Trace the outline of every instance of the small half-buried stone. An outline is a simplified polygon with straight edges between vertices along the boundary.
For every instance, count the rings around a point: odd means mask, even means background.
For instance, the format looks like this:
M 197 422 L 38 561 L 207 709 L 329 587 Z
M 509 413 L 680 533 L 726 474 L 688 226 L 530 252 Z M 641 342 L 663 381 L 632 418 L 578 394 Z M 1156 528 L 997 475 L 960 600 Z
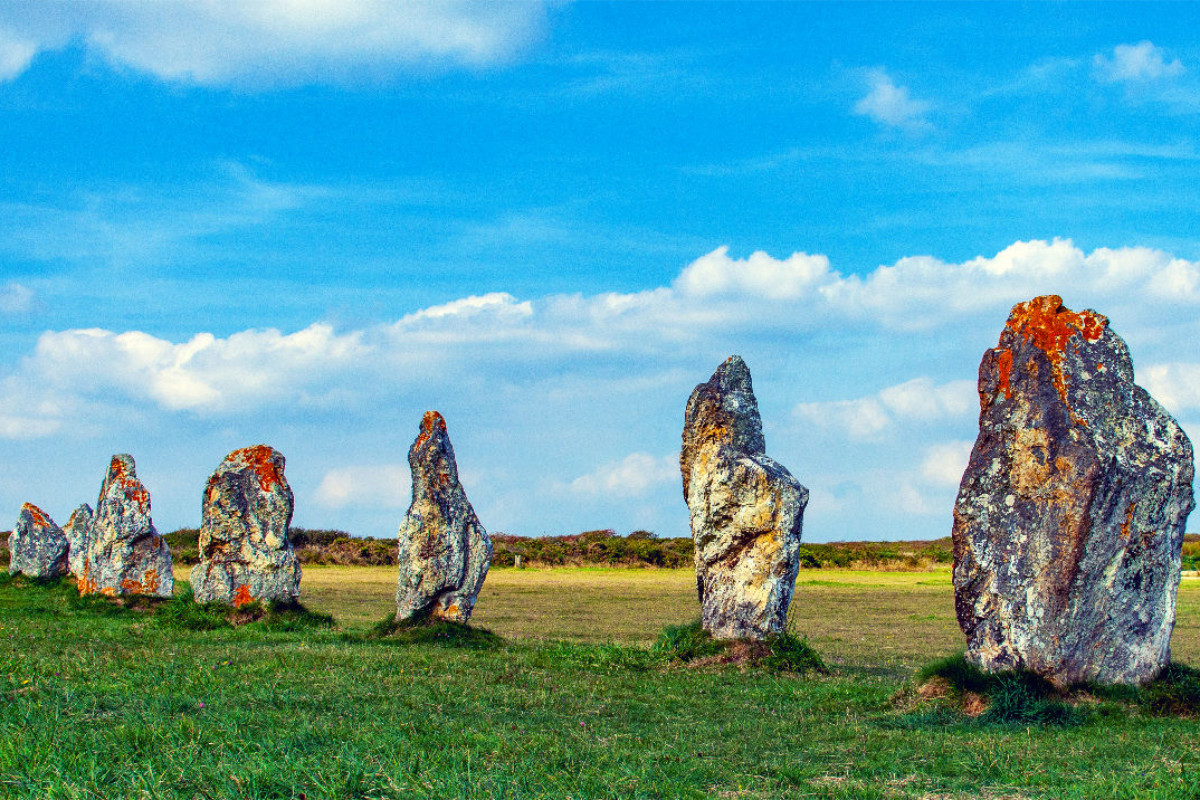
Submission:
M 57 524 L 37 506 L 26 502 L 22 507 L 15 526 L 8 538 L 10 557 L 9 574 L 22 574 L 34 578 L 53 578 L 68 574 L 68 540 Z
M 784 632 L 798 568 L 803 516 L 809 492 L 781 465 L 766 455 L 761 421 L 748 368 L 740 357 L 732 356 L 719 367 L 708 382 L 698 385 L 687 402 L 680 460 L 684 497 L 690 512 L 698 592 L 704 628 L 718 639 L 760 638 Z
M 80 594 L 172 596 L 174 587 L 172 561 L 167 544 L 156 530 L 151 517 L 151 504 L 149 492 L 137 477 L 134 459 L 129 454 L 118 454 L 112 458 L 102 486 L 88 535 L 90 540 L 86 564 L 78 583 Z
M 85 503 L 74 510 L 63 530 L 69 544 L 69 570 L 76 579 L 80 579 L 83 575 L 86 567 L 93 513 L 91 506 Z
M 1093 311 L 1071 312 L 1057 296 L 1044 296 L 1014 307 L 996 347 L 985 353 L 979 371 L 980 427 L 954 510 L 954 577 L 957 617 L 967 639 L 967 660 L 986 670 L 1028 669 L 1061 686 L 1085 681 L 1138 684 L 1153 679 L 1169 661 L 1185 521 L 1193 506 L 1193 453 L 1191 443 L 1174 419 L 1136 383 L 1128 349 L 1103 316 Z
M 408 457 L 412 473 L 412 502 L 398 532 L 399 571 L 396 621 L 441 619 L 464 623 L 468 621 L 489 568 L 493 552 L 492 542 L 476 515 L 459 480 L 454 454 L 443 417 L 436 410 L 424 414 L 419 434 L 410 449 Z
M 288 537 L 294 502 L 293 494 L 284 476 L 285 459 L 281 453 L 265 444 L 237 450 L 229 454 L 207 480 L 202 500 L 202 522 L 199 537 L 200 560 L 189 575 L 196 602 L 217 601 L 239 606 L 256 601 L 294 601 L 300 594 L 301 569 Z

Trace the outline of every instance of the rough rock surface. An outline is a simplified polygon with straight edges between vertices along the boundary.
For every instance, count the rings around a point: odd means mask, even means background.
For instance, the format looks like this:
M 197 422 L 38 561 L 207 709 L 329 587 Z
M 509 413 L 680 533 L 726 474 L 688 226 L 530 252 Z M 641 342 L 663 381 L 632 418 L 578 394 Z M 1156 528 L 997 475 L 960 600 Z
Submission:
M 293 601 L 299 596 L 301 569 L 288 537 L 294 502 L 292 492 L 284 476 L 285 459 L 281 453 L 266 445 L 256 445 L 231 452 L 208 478 L 202 500 L 202 522 L 199 537 L 200 560 L 190 573 L 190 582 L 197 602 L 217 601 L 239 606 L 255 601 Z
M 156 530 L 152 522 L 150 494 L 137 478 L 134 460 L 130 455 L 120 454 L 113 456 L 101 489 L 89 533 L 90 541 L 87 560 L 79 585 L 80 594 L 128 595 L 133 594 L 168 597 L 173 594 L 174 582 L 171 557 L 166 543 Z
M 62 530 L 39 507 L 25 502 L 20 512 L 17 522 L 8 538 L 10 557 L 9 573 L 14 574 L 20 573 L 35 578 L 51 578 L 65 575 L 68 570 L 68 541 Z
M 430 617 L 460 622 L 468 620 L 491 563 L 493 547 L 486 531 L 479 522 L 459 481 L 454 454 L 442 416 L 437 411 L 428 411 L 422 420 L 419 434 L 410 449 L 408 457 L 412 473 L 412 502 L 398 533 L 399 567 L 396 620 L 400 621 Z
M 82 504 L 72 514 L 63 530 L 69 544 L 69 570 L 77 579 L 83 576 L 87 559 L 87 554 L 90 541 L 90 528 L 94 514 L 90 505 Z
M 699 599 L 702 607 L 702 626 L 718 639 L 759 638 L 783 632 L 796 578 L 804 512 L 809 492 L 781 465 L 766 456 L 761 421 L 748 368 L 739 356 L 732 356 L 719 367 L 708 382 L 696 386 L 686 406 L 680 461 L 684 494 L 690 513 Z
M 1134 380 L 1133 366 L 1125 343 L 1108 326 L 1108 319 L 1092 311 L 1070 312 L 1057 296 L 1044 296 L 1014 307 L 996 348 L 986 351 L 979 369 L 980 430 L 958 493 L 954 514 L 954 580 L 958 621 L 967 638 L 967 659 L 985 670 L 1030 669 L 1061 685 L 1077 682 L 1143 683 L 1168 663 L 1185 521 L 1192 507 L 1193 450 L 1179 425 Z

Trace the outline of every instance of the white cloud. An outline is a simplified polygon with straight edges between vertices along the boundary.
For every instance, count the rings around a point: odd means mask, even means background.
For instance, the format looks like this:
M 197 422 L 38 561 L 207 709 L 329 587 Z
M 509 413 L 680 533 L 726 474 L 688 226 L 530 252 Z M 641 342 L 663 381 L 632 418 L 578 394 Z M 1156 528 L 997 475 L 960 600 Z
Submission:
M 1114 47 L 1111 59 L 1099 54 L 1094 57 L 1093 62 L 1098 79 L 1108 83 L 1153 81 L 1182 75 L 1185 71 L 1184 65 L 1177 58 L 1167 61 L 1163 50 L 1149 41 L 1143 41 L 1136 44 L 1122 44 Z
M 1187 410 L 1200 409 L 1200 363 L 1169 363 L 1152 365 L 1138 371 L 1141 381 L 1153 397 L 1175 415 Z
M 966 469 L 974 442 L 965 439 L 937 444 L 927 447 L 920 468 L 921 477 L 932 485 L 954 487 L 958 486 Z
M 865 71 L 865 79 L 869 88 L 868 93 L 857 102 L 854 107 L 855 114 L 868 117 L 884 125 L 912 130 L 920 130 L 932 127 L 924 116 L 932 107 L 930 103 L 912 98 L 908 87 L 896 85 L 885 69 L 875 68 Z
M 12 314 L 28 311 L 33 307 L 34 291 L 23 285 L 15 282 L 11 282 L 4 286 L 0 286 L 0 313 L 7 313 Z
M 929 377 L 920 377 L 882 390 L 875 395 L 848 400 L 797 404 L 793 411 L 798 418 L 823 428 L 837 430 L 854 439 L 874 439 L 897 424 L 936 421 L 977 412 L 977 398 L 974 382 L 965 379 L 937 385 Z
M 570 485 L 571 492 L 588 496 L 633 497 L 642 497 L 664 484 L 680 481 L 679 464 L 676 456 L 655 457 L 645 452 L 635 452 L 620 461 L 603 464 L 592 472 L 574 479 Z
M 393 3 L 382 0 L 229 0 L 142 2 L 93 0 L 87 3 L 14 3 L 0 11 L 0 79 L 14 76 L 26 69 L 37 51 L 59 49 L 74 40 L 109 62 L 168 80 L 206 85 L 271 85 L 387 78 L 402 70 L 439 68 L 451 65 L 486 66 L 509 58 L 538 35 L 545 19 L 545 4 L 536 0 L 497 3 L 480 0 Z
M 332 509 L 339 509 L 351 506 L 386 508 L 406 508 L 411 500 L 411 474 L 408 464 L 351 465 L 332 469 L 325 473 L 315 492 L 315 500 L 319 505 Z
M 764 252 L 756 251 L 745 259 L 729 259 L 727 247 L 721 247 L 688 265 L 675 280 L 673 286 L 684 294 L 699 297 L 726 294 L 743 294 L 777 300 L 793 300 L 802 298 L 816 287 L 827 281 L 830 275 L 830 265 L 826 256 L 795 253 L 783 261 L 774 259 Z

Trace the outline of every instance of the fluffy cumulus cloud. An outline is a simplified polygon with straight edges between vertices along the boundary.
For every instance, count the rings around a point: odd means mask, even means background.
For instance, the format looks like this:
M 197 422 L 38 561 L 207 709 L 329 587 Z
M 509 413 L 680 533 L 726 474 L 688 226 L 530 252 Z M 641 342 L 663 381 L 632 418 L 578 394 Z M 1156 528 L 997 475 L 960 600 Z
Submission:
M 855 114 L 868 117 L 883 125 L 911 130 L 920 130 L 932 127 L 924 116 L 932 107 L 929 102 L 912 98 L 907 86 L 897 86 L 884 68 L 876 68 L 865 71 L 864 76 L 869 92 L 854 105 Z
M 603 464 L 593 471 L 574 479 L 569 486 L 573 493 L 588 496 L 603 496 L 621 498 L 642 497 L 666 484 L 672 484 L 679 480 L 679 463 L 676 455 L 657 457 L 647 453 L 637 452 L 629 455 L 620 461 Z
M 483 478 L 471 484 L 472 501 L 489 527 L 524 533 L 622 525 L 686 534 L 675 455 L 686 395 L 731 352 L 745 356 L 752 369 L 771 454 L 815 492 L 806 531 L 817 539 L 922 534 L 938 515 L 948 515 L 976 425 L 975 373 L 983 349 L 993 346 L 1012 304 L 1056 292 L 1072 307 L 1101 309 L 1130 344 L 1142 382 L 1171 410 L 1184 414 L 1200 408 L 1200 365 L 1190 344 L 1200 336 L 1200 264 L 1145 247 L 1082 251 L 1067 240 L 1018 242 L 996 254 L 951 264 L 926 255 L 906 258 L 863 275 L 843 275 L 823 257 L 799 253 L 779 259 L 760 252 L 739 259 L 720 247 L 686 266 L 670 285 L 639 292 L 518 298 L 504 293 L 473 296 L 413 312 L 395 321 L 342 331 L 322 322 L 292 333 L 262 328 L 219 337 L 202 331 L 177 342 L 137 331 L 69 330 L 45 332 L 31 351 L 0 373 L 0 438 L 69 460 L 82 440 L 108 441 L 136 430 L 191 430 L 201 444 L 216 436 L 227 450 L 273 431 L 302 453 L 288 464 L 299 502 L 339 513 L 334 525 L 356 531 L 354 513 L 403 507 L 409 476 L 400 456 L 422 411 L 439 407 L 452 422 L 459 459 Z M 396 523 L 384 514 L 378 534 Z
M 436 68 L 450 65 L 483 66 L 507 59 L 539 34 L 545 17 L 545 4 L 536 0 L 496 3 L 485 0 L 449 0 L 397 3 L 380 0 L 261 0 L 247 3 L 234 0 L 206 0 L 202 2 L 95 0 L 87 3 L 10 3 L 0 10 L 0 79 L 15 77 L 28 68 L 38 51 L 57 50 L 74 43 L 117 66 L 130 68 L 168 80 L 210 85 L 233 84 L 284 84 L 371 79 L 389 76 L 400 70 Z
M 1105 83 L 1138 82 L 1153 81 L 1180 76 L 1186 71 L 1184 65 L 1177 59 L 1168 59 L 1163 50 L 1149 41 L 1142 41 L 1136 44 L 1121 44 L 1114 48 L 1111 57 L 1099 54 L 1094 57 L 1093 64 L 1098 78 Z

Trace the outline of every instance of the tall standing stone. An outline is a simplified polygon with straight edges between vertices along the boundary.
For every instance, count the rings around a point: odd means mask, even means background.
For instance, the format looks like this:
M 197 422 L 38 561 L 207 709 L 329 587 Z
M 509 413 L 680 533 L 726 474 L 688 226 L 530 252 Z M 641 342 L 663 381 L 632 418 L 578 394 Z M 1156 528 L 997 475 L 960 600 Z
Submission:
M 34 578 L 52 578 L 64 575 L 68 572 L 68 546 L 67 538 L 57 524 L 37 506 L 25 502 L 20 512 L 17 522 L 8 538 L 10 557 L 9 574 L 22 574 Z
M 202 522 L 199 537 L 200 561 L 189 574 L 196 602 L 218 601 L 239 606 L 255 601 L 294 601 L 299 595 L 301 569 L 288 537 L 294 502 L 293 494 L 284 476 L 285 459 L 281 453 L 265 444 L 237 450 L 229 454 L 207 480 L 202 500 Z
M 1168 662 L 1185 522 L 1193 506 L 1193 452 L 1189 440 L 1172 417 L 1135 382 L 1127 347 L 1101 314 L 1066 310 L 1058 296 L 1044 296 L 1014 307 L 996 348 L 986 351 L 979 369 L 980 430 L 954 506 L 954 580 L 958 621 L 967 638 L 967 660 L 986 670 L 1029 669 L 1060 685 L 1086 681 L 1139 684 L 1153 678 Z
M 174 582 L 171 558 L 168 547 L 152 523 L 150 494 L 137 478 L 134 459 L 126 453 L 113 456 L 101 489 L 89 534 L 90 541 L 87 562 L 79 586 L 80 594 L 126 595 L 130 594 L 169 597 L 173 594 Z
M 766 456 L 761 421 L 748 368 L 739 356 L 732 356 L 719 367 L 708 382 L 698 385 L 690 396 L 685 413 L 680 461 L 684 495 L 690 513 L 698 591 L 702 612 L 702 626 L 718 639 L 759 638 L 784 632 L 798 568 L 803 516 L 809 493 L 783 466 Z
M 396 620 L 400 621 L 430 617 L 465 623 L 469 618 L 491 562 L 493 547 L 486 531 L 479 521 L 459 481 L 454 454 L 442 415 L 430 410 L 423 417 L 419 434 L 410 449 L 408 458 L 412 473 L 412 502 L 398 533 L 399 567 Z
M 92 521 L 94 515 L 91 506 L 85 503 L 81 505 L 73 511 L 63 531 L 69 543 L 69 570 L 76 579 L 81 578 L 84 574 L 90 542 L 90 533 Z

